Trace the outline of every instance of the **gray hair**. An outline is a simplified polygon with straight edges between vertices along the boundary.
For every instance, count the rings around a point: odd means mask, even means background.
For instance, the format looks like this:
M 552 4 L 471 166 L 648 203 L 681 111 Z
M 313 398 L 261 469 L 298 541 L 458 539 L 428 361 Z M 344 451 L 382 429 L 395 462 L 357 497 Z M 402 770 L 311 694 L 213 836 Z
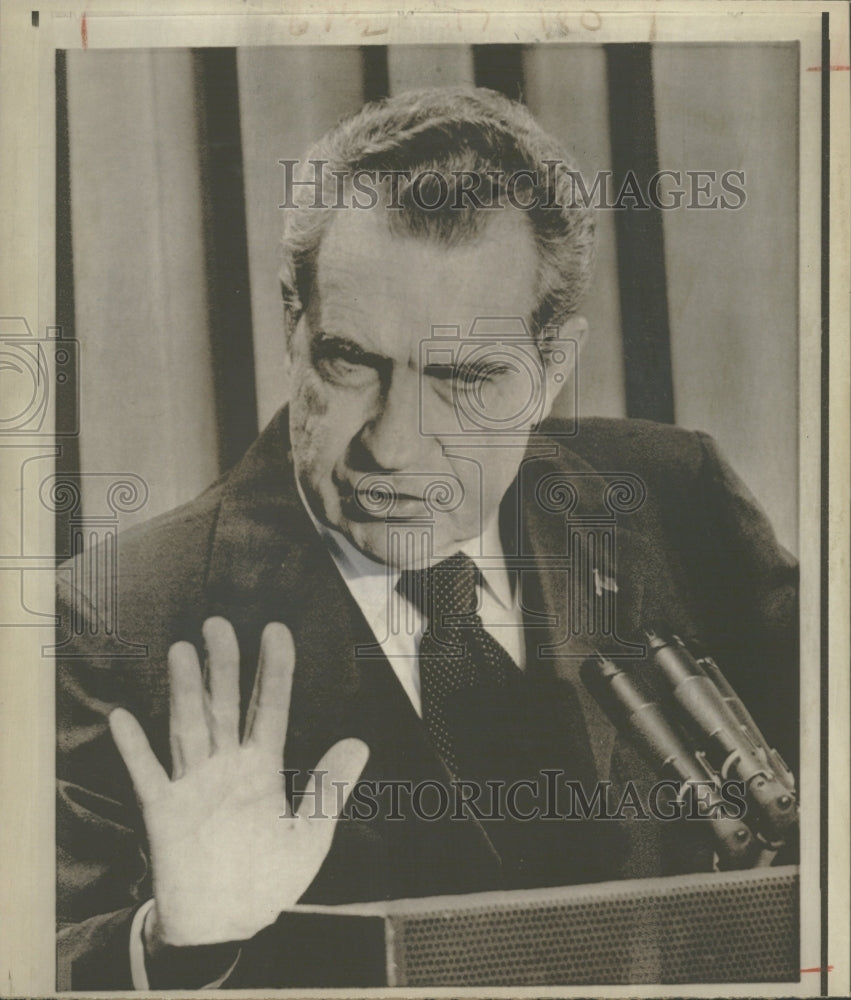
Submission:
M 396 174 L 397 187 L 388 206 L 388 178 L 379 184 L 390 230 L 432 240 L 447 246 L 475 240 L 489 219 L 488 207 L 464 196 L 462 175 L 476 179 L 476 192 L 486 191 L 493 205 L 502 205 L 507 178 L 514 177 L 515 191 L 523 191 L 524 211 L 531 225 L 539 256 L 535 309 L 531 318 L 536 338 L 547 327 L 557 326 L 575 312 L 590 280 L 594 253 L 594 223 L 592 209 L 576 200 L 575 181 L 578 169 L 560 144 L 540 127 L 525 106 L 484 88 L 438 88 L 409 91 L 366 106 L 342 121 L 317 142 L 297 166 L 300 176 L 287 200 L 282 253 L 281 286 L 291 328 L 308 304 L 320 242 L 334 211 L 334 199 L 329 206 L 316 196 L 317 175 L 328 192 L 338 190 L 337 177 L 348 185 L 355 173 Z M 424 200 L 436 205 L 435 189 L 452 195 L 436 208 L 423 207 Z M 309 163 L 314 171 L 314 187 L 304 181 Z

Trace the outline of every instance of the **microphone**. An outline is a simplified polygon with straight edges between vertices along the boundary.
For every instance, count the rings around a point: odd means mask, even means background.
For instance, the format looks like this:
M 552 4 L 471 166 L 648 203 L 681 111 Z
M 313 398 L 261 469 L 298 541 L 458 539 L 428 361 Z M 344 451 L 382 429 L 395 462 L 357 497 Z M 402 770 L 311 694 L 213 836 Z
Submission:
M 656 666 L 666 682 L 676 707 L 687 725 L 697 732 L 722 779 L 734 778 L 744 785 L 757 834 L 772 849 L 780 848 L 797 822 L 798 814 L 794 777 L 777 751 L 769 747 L 757 726 L 715 662 L 709 657 L 695 658 L 679 637 L 674 636 L 669 640 L 648 629 L 646 636 Z
M 628 736 L 653 767 L 681 784 L 680 799 L 690 797 L 694 814 L 705 818 L 714 835 L 720 867 L 739 868 L 767 863 L 794 835 L 799 817 L 794 776 L 777 751 L 769 746 L 752 717 L 715 662 L 708 654 L 695 656 L 676 634 L 669 638 L 654 629 L 644 629 L 651 657 L 638 668 L 622 668 L 599 653 L 586 660 L 581 667 L 582 681 L 618 730 Z M 725 815 L 725 798 L 720 794 L 724 781 L 737 781 L 744 790 L 747 822 Z M 701 805 L 696 791 L 709 787 Z
M 744 821 L 725 815 L 726 804 L 718 790 L 718 778 L 699 755 L 687 746 L 677 730 L 666 717 L 659 703 L 653 699 L 637 679 L 598 653 L 584 662 L 580 669 L 583 682 L 618 729 L 629 733 L 644 756 L 664 774 L 680 784 L 679 801 L 690 800 L 691 812 L 706 820 L 715 838 L 720 868 L 735 869 L 753 867 L 761 850 L 760 845 Z

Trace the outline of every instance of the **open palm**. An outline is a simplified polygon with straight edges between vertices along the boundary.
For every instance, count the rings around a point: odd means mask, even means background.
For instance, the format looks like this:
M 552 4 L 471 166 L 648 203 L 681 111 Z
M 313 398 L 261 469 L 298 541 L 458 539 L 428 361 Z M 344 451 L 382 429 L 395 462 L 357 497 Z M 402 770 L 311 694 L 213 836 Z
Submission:
M 129 771 L 142 807 L 151 853 L 157 936 L 164 945 L 183 946 L 245 940 L 273 922 L 282 910 L 296 903 L 315 877 L 330 848 L 336 822 L 345 798 L 337 796 L 336 788 L 352 789 L 366 762 L 368 750 L 360 740 L 346 739 L 332 746 L 316 767 L 299 813 L 294 813 L 286 799 L 282 770 L 295 656 L 289 630 L 279 623 L 268 624 L 262 636 L 258 673 L 242 740 L 239 735 L 239 652 L 232 626 L 222 618 L 210 618 L 203 625 L 208 686 L 204 682 L 196 651 L 188 642 L 176 643 L 169 652 L 171 744 L 174 773 L 169 781 L 137 720 L 127 710 L 117 709 L 109 717 L 114 739 Z

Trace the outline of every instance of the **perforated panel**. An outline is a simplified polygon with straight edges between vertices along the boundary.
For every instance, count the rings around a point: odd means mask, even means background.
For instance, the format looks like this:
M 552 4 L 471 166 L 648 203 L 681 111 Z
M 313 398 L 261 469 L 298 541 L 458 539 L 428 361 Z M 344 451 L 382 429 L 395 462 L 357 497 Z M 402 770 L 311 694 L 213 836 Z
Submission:
M 457 905 L 445 896 L 432 907 L 424 900 L 406 914 L 397 903 L 390 914 L 391 977 L 393 985 L 442 986 L 597 984 L 797 981 L 799 977 L 798 942 L 798 878 L 794 867 L 569 888 L 510 896 L 465 897 Z

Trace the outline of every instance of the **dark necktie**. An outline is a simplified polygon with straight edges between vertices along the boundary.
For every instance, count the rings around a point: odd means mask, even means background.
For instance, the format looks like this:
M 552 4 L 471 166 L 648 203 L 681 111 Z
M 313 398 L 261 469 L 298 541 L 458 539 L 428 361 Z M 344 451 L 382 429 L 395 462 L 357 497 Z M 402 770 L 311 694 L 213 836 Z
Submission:
M 590 832 L 587 823 L 517 818 L 506 809 L 505 793 L 516 781 L 540 786 L 544 768 L 566 768 L 565 776 L 585 780 L 590 776 L 590 752 L 576 701 L 533 662 L 523 673 L 500 644 L 485 630 L 477 613 L 480 572 L 470 558 L 460 552 L 429 569 L 403 572 L 396 588 L 424 614 L 427 625 L 419 649 L 420 683 L 423 719 L 433 745 L 454 777 L 485 789 L 497 787 L 498 812 L 480 822 L 501 860 L 504 887 L 523 887 L 599 879 L 601 858 L 612 855 L 608 825 Z M 482 798 L 484 812 L 489 812 L 492 801 L 488 792 Z M 544 809 L 541 795 L 535 801 Z
M 427 624 L 419 649 L 420 681 L 423 719 L 433 743 L 451 772 L 457 777 L 482 779 L 493 776 L 494 752 L 499 754 L 506 715 L 510 710 L 510 689 L 521 677 L 519 669 L 505 650 L 485 629 L 477 612 L 480 573 L 474 562 L 461 552 L 429 568 L 403 572 L 397 588 L 423 613 Z

